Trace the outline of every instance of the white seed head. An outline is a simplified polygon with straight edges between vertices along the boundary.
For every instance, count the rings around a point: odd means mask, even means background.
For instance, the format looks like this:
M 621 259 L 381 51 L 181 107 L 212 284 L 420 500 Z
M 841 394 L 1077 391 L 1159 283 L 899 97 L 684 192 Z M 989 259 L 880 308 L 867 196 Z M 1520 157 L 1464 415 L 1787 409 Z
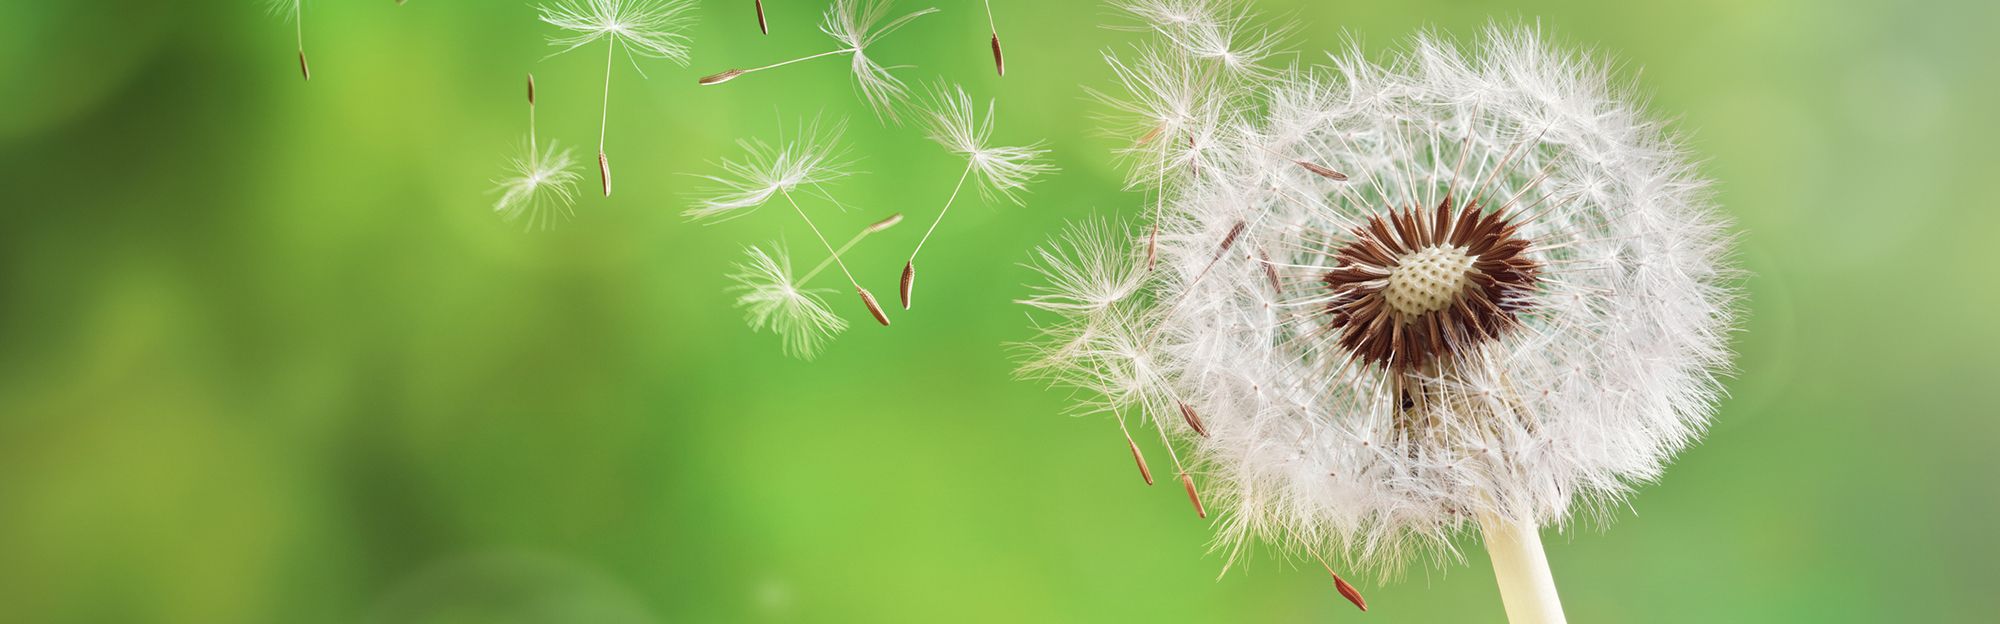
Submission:
M 745 311 L 747 324 L 757 332 L 767 328 L 780 336 L 785 354 L 807 360 L 813 359 L 830 338 L 848 328 L 846 321 L 830 311 L 822 295 L 831 291 L 807 289 L 794 278 L 790 258 L 781 245 L 775 248 L 775 254 L 753 246 L 746 250 L 747 261 L 737 264 L 730 277 L 738 284 L 731 289 L 738 294 L 736 305 Z
M 863 98 L 882 119 L 893 121 L 898 117 L 894 107 L 907 98 L 907 85 L 890 72 L 897 67 L 884 67 L 867 55 L 867 47 L 919 17 L 937 12 L 937 8 L 926 8 L 891 19 L 883 23 L 894 0 L 834 0 L 824 14 L 821 30 L 850 50 L 851 73 Z
M 1134 247 L 1102 243 L 1103 230 L 1074 232 L 1041 254 L 1046 285 L 1027 303 L 1053 318 L 1022 370 L 1095 394 L 1084 408 L 1142 415 L 1191 451 L 1212 509 L 1225 512 L 1219 545 L 1234 553 L 1251 538 L 1283 542 L 1387 572 L 1411 549 L 1450 556 L 1450 537 L 1483 513 L 1550 526 L 1604 515 L 1638 485 L 1657 478 L 1672 455 L 1697 439 L 1715 409 L 1736 296 L 1726 224 L 1677 138 L 1608 83 L 1602 62 L 1553 48 L 1536 30 L 1496 26 L 1467 50 L 1425 34 L 1390 62 L 1377 64 L 1353 49 L 1330 57 L 1332 65 L 1243 80 L 1214 94 L 1172 88 L 1187 58 L 1149 52 L 1115 66 L 1140 111 L 1214 111 L 1197 115 L 1159 143 L 1196 143 L 1199 157 L 1159 169 L 1158 267 L 1125 288 Z M 1191 2 L 1138 2 L 1165 24 L 1194 19 Z M 1175 400 L 1199 412 L 1207 437 L 1191 435 Z M 1186 102 L 1154 100 L 1156 93 L 1196 93 Z M 1298 165 L 1301 161 L 1343 173 L 1345 181 Z
M 509 159 L 507 176 L 494 181 L 499 198 L 492 209 L 508 221 L 522 221 L 529 230 L 545 229 L 570 216 L 575 199 L 575 185 L 582 177 L 575 169 L 575 159 L 571 151 L 550 142 L 538 152 L 529 144 L 523 156 Z
M 947 149 L 968 159 L 968 166 L 977 174 L 982 191 L 1019 204 L 1018 194 L 1033 178 L 1054 171 L 1054 167 L 1040 160 L 1049 152 L 1038 143 L 1025 146 L 993 146 L 989 144 L 994 127 L 994 103 L 989 101 L 983 119 L 978 115 L 970 98 L 961 88 L 939 86 L 933 96 L 934 103 L 925 120 L 928 136 Z
M 551 45 L 562 48 L 558 54 L 607 38 L 633 55 L 670 60 L 685 66 L 689 59 L 689 38 L 681 32 L 694 21 L 692 0 L 561 0 L 538 7 L 541 20 L 566 32 L 550 38 Z
M 264 0 L 267 10 L 272 14 L 288 20 L 297 18 L 302 8 L 303 0 Z
M 845 127 L 842 121 L 824 127 L 815 121 L 806 124 L 789 140 L 781 139 L 775 144 L 756 139 L 738 140 L 745 156 L 736 160 L 725 159 L 719 164 L 724 174 L 697 176 L 713 182 L 712 189 L 698 200 L 696 206 L 683 212 L 684 216 L 699 219 L 721 220 L 740 216 L 763 204 L 775 195 L 803 187 L 809 188 L 849 175 L 845 152 L 838 144 Z

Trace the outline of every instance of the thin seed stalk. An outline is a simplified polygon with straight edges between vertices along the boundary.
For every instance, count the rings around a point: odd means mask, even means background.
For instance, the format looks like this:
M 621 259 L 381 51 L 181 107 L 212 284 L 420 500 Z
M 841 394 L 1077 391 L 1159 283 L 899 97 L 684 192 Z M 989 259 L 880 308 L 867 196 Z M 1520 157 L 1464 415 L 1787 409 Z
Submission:
M 854 287 L 867 308 L 880 324 L 887 326 L 891 323 L 871 292 L 861 286 L 840 257 L 840 252 L 833 247 L 816 225 L 797 203 L 787 190 L 781 193 L 828 251 L 831 258 Z
M 911 304 L 911 297 L 915 276 L 914 261 L 923 247 L 955 202 L 956 198 L 960 193 L 973 168 L 973 163 L 968 161 L 967 166 L 954 186 L 953 190 L 946 203 L 913 250 L 906 264 L 902 279 L 902 286 L 900 290 L 903 308 L 908 309 Z
M 697 83 L 704 86 L 719 84 L 732 80 L 743 75 L 776 68 L 796 63 L 832 55 L 843 54 L 855 52 L 856 48 L 850 48 L 837 49 L 753 68 L 732 69 L 700 78 Z
M 611 195 L 612 189 L 611 175 L 605 148 L 607 134 L 609 95 L 613 64 L 617 42 L 613 39 L 607 43 L 607 58 L 600 123 L 600 138 L 598 154 L 603 194 L 607 197 Z

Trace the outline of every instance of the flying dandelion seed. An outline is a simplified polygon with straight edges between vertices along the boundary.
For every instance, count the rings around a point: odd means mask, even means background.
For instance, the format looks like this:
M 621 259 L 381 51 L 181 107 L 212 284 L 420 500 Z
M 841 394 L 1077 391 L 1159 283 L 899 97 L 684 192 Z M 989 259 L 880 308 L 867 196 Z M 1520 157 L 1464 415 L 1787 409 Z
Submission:
M 552 142 L 544 149 L 539 145 L 536 132 L 536 92 L 534 77 L 530 74 L 527 80 L 527 96 L 530 122 L 525 155 L 510 159 L 508 176 L 495 182 L 500 198 L 494 205 L 494 211 L 508 221 L 524 221 L 528 230 L 545 229 L 558 220 L 570 216 L 575 197 L 574 185 L 582 176 L 572 170 L 575 161 L 572 153 Z
M 891 323 L 870 291 L 860 285 L 842 259 L 845 248 L 835 249 L 794 197 L 794 191 L 816 194 L 832 202 L 819 188 L 821 184 L 849 175 L 844 151 L 837 146 L 844 129 L 843 122 L 822 128 L 816 121 L 804 125 L 792 140 L 781 140 L 775 145 L 752 139 L 738 140 L 746 156 L 739 160 L 724 160 L 720 165 L 723 175 L 699 175 L 714 184 L 710 192 L 682 214 L 695 220 L 721 221 L 746 215 L 775 197 L 782 197 L 826 248 L 833 264 L 841 269 L 871 314 L 885 327 Z M 885 225 L 878 223 L 863 234 L 893 225 L 893 221 Z
M 955 202 L 967 179 L 977 174 L 975 183 L 985 195 L 1000 197 L 1018 204 L 1018 194 L 1033 178 L 1054 171 L 1054 167 L 1040 161 L 1048 153 L 1037 144 L 1026 146 L 989 146 L 994 124 L 994 103 L 989 101 L 983 119 L 978 115 L 970 98 L 961 88 L 940 86 L 935 91 L 934 104 L 925 121 L 929 138 L 967 160 L 966 167 L 944 206 L 913 250 L 903 271 L 899 293 L 903 307 L 909 310 L 915 277 L 914 260 Z
M 907 97 L 907 86 L 890 72 L 892 68 L 880 65 L 867 55 L 867 48 L 915 19 L 939 11 L 932 7 L 909 13 L 883 23 L 894 0 L 835 0 L 825 13 L 820 30 L 840 43 L 840 48 L 754 68 L 728 70 L 697 79 L 699 85 L 718 85 L 745 75 L 824 57 L 845 54 L 850 56 L 850 69 L 862 98 L 874 109 L 878 117 L 888 121 L 895 121 L 898 117 L 893 107 Z
M 303 0 L 265 0 L 268 10 L 273 14 L 281 17 L 295 24 L 296 33 L 297 53 L 300 69 L 304 80 L 310 81 L 311 75 L 309 63 L 304 49 L 303 38 Z
M 1534 29 L 1495 26 L 1469 50 L 1423 34 L 1391 63 L 1376 64 L 1353 48 L 1333 57 L 1331 66 L 1207 83 L 1186 73 L 1201 63 L 1191 54 L 1146 51 L 1113 66 L 1132 95 L 1125 106 L 1163 134 L 1134 166 L 1160 193 L 1154 221 L 1159 271 L 1143 271 L 1146 243 L 1107 243 L 1127 228 L 1075 227 L 1038 256 L 1047 284 L 1025 303 L 1051 316 L 1021 370 L 1094 396 L 1081 409 L 1142 418 L 1198 460 L 1231 562 L 1251 539 L 1290 543 L 1316 558 L 1335 554 L 1356 565 L 1391 573 L 1411 550 L 1454 559 L 1448 539 L 1469 529 L 1482 532 L 1512 622 L 1564 621 L 1537 529 L 1608 515 L 1635 487 L 1658 478 L 1671 456 L 1697 439 L 1716 406 L 1736 297 L 1727 228 L 1679 140 L 1609 84 L 1601 61 L 1555 49 Z M 1204 1 L 1141 2 L 1173 48 L 1184 45 L 1171 31 L 1202 23 Z M 1335 575 L 1340 595 L 1363 607 L 1359 593 Z
M 822 295 L 830 290 L 808 288 L 807 284 L 829 266 L 838 255 L 845 253 L 870 235 L 889 229 L 903 220 L 900 214 L 892 215 L 863 229 L 826 259 L 800 277 L 793 277 L 790 258 L 782 246 L 775 246 L 770 254 L 755 246 L 746 249 L 747 261 L 739 264 L 730 276 L 737 284 L 733 289 L 738 295 L 736 305 L 745 311 L 747 322 L 754 332 L 769 329 L 780 336 L 783 351 L 790 356 L 811 361 L 833 336 L 847 329 L 847 322 L 831 312 Z
M 622 49 L 637 70 L 637 57 L 665 59 L 684 66 L 688 63 L 688 37 L 680 32 L 693 22 L 692 0 L 563 0 L 557 3 L 539 6 L 540 20 L 565 32 L 550 38 L 551 45 L 559 47 L 558 55 L 601 40 L 606 41 L 606 62 L 598 148 L 598 160 L 604 196 L 610 196 L 612 189 L 612 180 L 608 156 L 605 149 L 612 68 L 617 52 Z
M 759 28 L 761 34 L 768 35 L 769 30 L 764 7 L 761 0 L 755 0 L 755 12 Z

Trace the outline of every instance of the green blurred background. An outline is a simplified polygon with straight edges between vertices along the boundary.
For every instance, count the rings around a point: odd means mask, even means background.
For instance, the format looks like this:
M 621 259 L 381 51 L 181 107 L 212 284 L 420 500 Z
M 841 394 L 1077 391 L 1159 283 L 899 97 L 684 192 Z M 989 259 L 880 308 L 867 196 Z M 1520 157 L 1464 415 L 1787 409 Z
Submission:
M 881 44 L 879 57 L 1001 99 L 1001 140 L 1047 139 L 1063 172 L 1036 187 L 1027 208 L 966 204 L 928 249 L 919 307 L 883 330 L 836 296 L 853 327 L 812 364 L 783 358 L 772 335 L 750 333 L 723 290 L 742 246 L 784 238 L 810 264 L 810 234 L 778 210 L 710 227 L 680 219 L 694 181 L 741 136 L 770 136 L 799 116 L 848 117 L 863 175 L 834 187 L 851 209 L 821 222 L 844 233 L 895 210 L 930 217 L 959 168 L 912 128 L 881 127 L 858 103 L 839 61 L 817 61 L 702 89 L 695 76 L 828 48 L 814 28 L 821 0 L 770 0 L 772 35 L 757 36 L 748 0 L 703 0 L 691 68 L 648 61 L 649 81 L 618 67 L 610 117 L 618 195 L 597 198 L 589 165 L 577 217 L 552 232 L 526 233 L 490 214 L 489 182 L 524 131 L 521 74 L 539 75 L 543 134 L 590 151 L 603 57 L 588 51 L 551 59 L 530 5 L 516 1 L 314 2 L 304 23 L 315 79 L 298 79 L 290 27 L 251 2 L 0 3 L 0 402 L 0 622 L 1501 622 L 1500 602 L 1476 540 L 1462 565 L 1417 568 L 1390 585 L 1359 579 L 1375 611 L 1355 614 L 1317 571 L 1262 553 L 1226 577 L 1176 485 L 1142 486 L 1111 422 L 1063 416 L 1066 393 L 1011 380 L 1008 344 L 1030 335 L 1020 298 L 1027 252 L 1067 219 L 1133 211 L 1079 86 L 1107 83 L 1098 50 L 1131 39 L 1095 1 L 995 1 L 1011 71 L 993 77 L 978 3 L 955 1 Z M 1676 3 L 1259 2 L 1265 12 L 1299 24 L 1298 50 L 1331 50 L 1349 36 L 1382 53 L 1425 25 L 1467 35 L 1494 17 L 1536 20 L 1564 40 L 1611 53 L 1661 114 L 1679 119 L 1741 229 L 1750 307 L 1730 396 L 1709 435 L 1611 526 L 1547 538 L 1567 608 L 1575 622 L 1991 622 L 1996 564 L 2000 276 L 1990 190 L 1995 168 L 1999 4 L 1702 0 Z M 866 283 L 887 297 L 922 223 L 906 223 L 853 253 Z

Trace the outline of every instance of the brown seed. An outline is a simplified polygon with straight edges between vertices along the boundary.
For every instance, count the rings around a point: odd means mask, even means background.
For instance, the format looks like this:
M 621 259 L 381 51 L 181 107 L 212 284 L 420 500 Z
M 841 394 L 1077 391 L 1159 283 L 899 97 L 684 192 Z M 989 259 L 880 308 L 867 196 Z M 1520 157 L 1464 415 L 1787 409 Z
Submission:
M 727 71 L 703 77 L 698 80 L 698 84 L 703 86 L 719 84 L 733 79 L 747 72 L 744 70 L 736 69 L 732 69 Z
M 1302 160 L 1293 160 L 1294 163 L 1317 175 L 1336 181 L 1344 181 L 1348 179 L 1347 175 L 1329 168 L 1313 163 Z
M 1186 403 L 1182 402 L 1178 404 L 1185 422 L 1198 434 L 1205 438 L 1210 436 L 1200 418 L 1194 409 Z
M 1128 445 L 1142 477 L 1145 483 L 1150 486 L 1154 484 L 1154 479 L 1145 460 L 1140 450 L 1127 432 L 1126 437 Z
M 857 288 L 858 293 L 870 312 L 879 323 L 884 326 L 890 326 L 890 320 L 875 298 L 872 293 L 864 288 Z
M 1259 257 L 1268 281 L 1274 292 L 1274 293 L 1283 294 L 1283 286 L 1274 264 L 1265 252 L 1259 251 Z
M 300 50 L 298 54 L 299 61 L 303 77 L 307 81 L 309 81 L 311 76 L 307 58 L 303 50 Z
M 1367 612 L 1367 606 L 1365 600 L 1359 591 L 1328 567 L 1328 572 L 1332 577 L 1337 591 L 1345 598 L 1352 603 L 1362 612 Z
M 612 192 L 612 184 L 610 168 L 608 164 L 608 158 L 604 152 L 600 151 L 598 158 L 602 182 L 602 188 L 603 192 L 606 197 L 610 196 Z
M 1220 245 L 1215 257 L 1217 259 L 1221 258 L 1237 241 L 1247 227 L 1247 223 L 1241 221 L 1237 221 L 1226 235 L 1224 239 Z
M 887 229 L 899 223 L 903 218 L 902 213 L 894 213 L 888 217 L 872 224 L 864 228 L 864 232 L 870 234 L 877 233 Z
M 996 32 L 992 34 L 991 42 L 991 46 L 998 75 L 1004 77 L 1005 71 L 1004 59 L 1001 42 Z
M 899 290 L 901 303 L 904 309 L 907 310 L 911 308 L 911 298 L 915 275 L 913 260 L 907 262 L 901 276 L 900 286 Z
M 1190 500 L 1194 507 L 1199 517 L 1205 519 L 1207 515 L 1199 497 L 1198 491 L 1191 477 L 1184 471 L 1179 475 Z
M 768 35 L 768 25 L 766 19 L 764 8 L 760 0 L 756 0 L 755 6 L 759 27 L 762 34 Z
M 527 75 L 527 94 L 528 102 L 532 107 L 536 102 L 536 91 L 534 78 L 531 73 Z

